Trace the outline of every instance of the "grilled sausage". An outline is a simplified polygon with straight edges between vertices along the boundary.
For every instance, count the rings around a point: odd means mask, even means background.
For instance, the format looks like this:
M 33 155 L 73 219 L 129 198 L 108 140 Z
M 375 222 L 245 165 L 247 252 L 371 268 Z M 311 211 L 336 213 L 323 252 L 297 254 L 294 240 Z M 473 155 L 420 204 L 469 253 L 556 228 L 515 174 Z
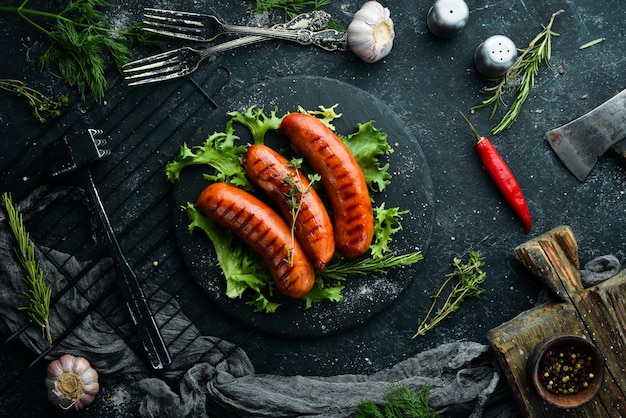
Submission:
M 257 252 L 261 255 L 269 267 L 270 273 L 278 289 L 288 297 L 297 298 L 309 292 L 315 282 L 315 275 L 313 266 L 297 241 L 291 237 L 290 228 L 280 216 L 265 203 L 243 190 L 231 185 L 223 183 L 213 183 L 203 190 L 197 200 L 196 206 L 211 219 L 234 232 Z
M 288 165 L 288 160 L 284 157 L 265 145 L 256 144 L 249 147 L 244 158 L 244 164 L 246 172 L 251 181 L 267 194 L 277 207 L 289 225 L 293 223 L 297 239 L 317 269 L 322 271 L 335 252 L 335 243 L 332 224 L 329 216 L 317 192 L 311 187 L 306 177 L 294 168 Z M 296 204 L 298 207 L 297 215 L 294 223 L 293 216 Z
M 337 251 L 344 257 L 352 258 L 360 256 L 368 250 L 373 237 L 373 213 L 367 185 L 362 171 L 354 158 L 342 140 L 316 117 L 311 115 L 298 113 L 290 113 L 283 118 L 280 126 L 281 130 L 299 150 L 310 165 L 322 177 L 322 183 L 327 194 L 333 211 L 333 224 Z

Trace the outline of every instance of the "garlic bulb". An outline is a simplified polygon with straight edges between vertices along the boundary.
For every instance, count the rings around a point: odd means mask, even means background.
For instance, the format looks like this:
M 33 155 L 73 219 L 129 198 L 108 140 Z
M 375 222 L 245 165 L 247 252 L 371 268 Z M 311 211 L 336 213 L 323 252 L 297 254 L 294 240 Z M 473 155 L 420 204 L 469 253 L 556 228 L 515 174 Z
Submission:
M 48 398 L 50 402 L 65 410 L 71 409 L 76 410 L 80 410 L 91 403 L 94 399 L 99 390 L 98 375 L 85 358 L 65 354 L 58 359 L 51 362 L 47 368 L 47 375 L 45 380 L 45 384 L 48 391 Z
M 348 38 L 348 44 L 351 50 L 364 61 L 370 63 L 376 62 L 388 55 L 392 48 L 395 35 L 393 22 L 390 18 L 390 14 L 389 10 L 376 1 L 369 1 L 364 3 L 360 10 L 356 12 L 347 30 Z

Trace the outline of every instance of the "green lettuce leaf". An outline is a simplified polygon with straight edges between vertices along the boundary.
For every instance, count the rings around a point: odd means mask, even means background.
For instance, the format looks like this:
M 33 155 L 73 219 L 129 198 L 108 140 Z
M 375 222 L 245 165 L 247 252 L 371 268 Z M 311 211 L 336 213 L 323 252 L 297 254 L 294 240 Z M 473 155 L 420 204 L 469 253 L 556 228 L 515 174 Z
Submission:
M 219 266 L 226 280 L 226 295 L 230 298 L 242 298 L 246 292 L 253 292 L 256 296 L 248 303 L 253 306 L 255 311 L 261 311 L 269 313 L 275 312 L 280 304 L 270 301 L 266 295 L 272 296 L 274 288 L 274 283 L 264 263 L 256 258 L 249 248 L 236 241 L 234 234 L 214 222 L 203 214 L 192 204 L 188 203 L 184 208 L 189 220 L 188 230 L 191 234 L 197 227 L 206 234 L 213 244 Z
M 232 117 L 231 122 L 238 122 L 248 128 L 252 135 L 255 144 L 263 144 L 266 133 L 271 130 L 277 131 L 283 118 L 277 116 L 277 108 L 270 112 L 269 116 L 265 115 L 263 107 L 251 106 L 245 110 L 243 114 L 235 111 L 227 114 Z
M 194 165 L 207 165 L 213 168 L 215 172 L 214 174 L 205 174 L 205 180 L 217 182 L 217 181 L 226 182 L 252 191 L 252 186 L 245 174 L 245 172 L 240 155 L 246 152 L 247 146 L 234 144 L 240 138 L 234 134 L 231 120 L 226 125 L 225 132 L 216 132 L 209 136 L 203 145 L 195 147 L 191 149 L 185 143 L 181 148 L 179 153 L 178 160 L 170 162 L 166 165 L 166 175 L 168 179 L 173 182 L 179 179 L 181 171 L 185 168 Z
M 392 235 L 402 230 L 401 219 L 402 215 L 409 213 L 409 210 L 401 210 L 397 207 L 386 209 L 384 201 L 379 206 L 373 208 L 374 216 L 374 239 L 370 248 L 373 258 L 382 258 L 384 254 L 391 251 L 389 245 Z
M 362 170 L 369 187 L 375 192 L 379 192 L 384 191 L 391 181 L 392 176 L 388 173 L 389 164 L 380 165 L 379 156 L 391 154 L 394 150 L 387 142 L 387 134 L 381 131 L 373 126 L 373 120 L 356 126 L 359 128 L 357 132 L 342 138 Z

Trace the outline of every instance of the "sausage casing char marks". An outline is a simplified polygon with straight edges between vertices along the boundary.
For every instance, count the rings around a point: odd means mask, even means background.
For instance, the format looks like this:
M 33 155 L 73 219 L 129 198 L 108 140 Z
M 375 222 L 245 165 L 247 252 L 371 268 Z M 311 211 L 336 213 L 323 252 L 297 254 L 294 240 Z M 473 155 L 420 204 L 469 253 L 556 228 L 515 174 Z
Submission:
M 343 256 L 349 258 L 358 257 L 367 251 L 373 238 L 373 213 L 367 184 L 362 171 L 354 158 L 342 140 L 316 117 L 311 115 L 298 113 L 290 113 L 283 118 L 280 129 L 300 151 L 309 164 L 322 177 L 322 183 L 327 194 L 333 211 L 333 222 L 336 250 Z
M 294 224 L 296 238 L 314 264 L 317 269 L 322 271 L 335 252 L 335 242 L 331 220 L 320 198 L 305 176 L 293 167 L 289 166 L 286 158 L 267 146 L 259 144 L 254 144 L 249 147 L 244 158 L 244 164 L 246 172 L 251 181 L 268 195 L 278 208 L 289 225 Z M 299 206 L 295 222 L 293 218 L 295 204 Z
M 315 281 L 315 274 L 312 264 L 297 241 L 292 239 L 290 228 L 282 218 L 265 203 L 245 191 L 234 186 L 223 183 L 213 183 L 204 189 L 197 199 L 196 206 L 212 220 L 232 231 L 260 254 L 268 266 L 273 279 L 279 291 L 289 297 L 298 298 L 309 292 Z

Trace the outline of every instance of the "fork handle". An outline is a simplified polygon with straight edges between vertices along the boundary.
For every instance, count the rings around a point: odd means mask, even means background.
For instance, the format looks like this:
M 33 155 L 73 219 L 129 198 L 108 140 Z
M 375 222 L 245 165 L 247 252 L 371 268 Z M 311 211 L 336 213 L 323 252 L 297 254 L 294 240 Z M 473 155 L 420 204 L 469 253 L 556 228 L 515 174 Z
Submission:
M 318 31 L 312 31 L 308 29 L 287 30 L 276 28 L 263 28 L 247 27 L 228 25 L 224 25 L 224 29 L 228 32 L 262 36 L 269 38 L 279 39 L 296 42 L 302 45 L 314 45 L 329 51 L 345 51 L 349 50 L 347 42 L 347 33 L 343 33 L 335 30 L 329 29 Z
M 149 360 L 154 369 L 162 369 L 171 363 L 171 357 L 160 332 L 138 279 L 124 255 L 118 242 L 90 172 L 86 170 L 85 175 L 86 185 L 107 237 L 108 242 L 115 261 L 116 274 L 120 288 L 130 311 L 132 320 L 135 325 Z

